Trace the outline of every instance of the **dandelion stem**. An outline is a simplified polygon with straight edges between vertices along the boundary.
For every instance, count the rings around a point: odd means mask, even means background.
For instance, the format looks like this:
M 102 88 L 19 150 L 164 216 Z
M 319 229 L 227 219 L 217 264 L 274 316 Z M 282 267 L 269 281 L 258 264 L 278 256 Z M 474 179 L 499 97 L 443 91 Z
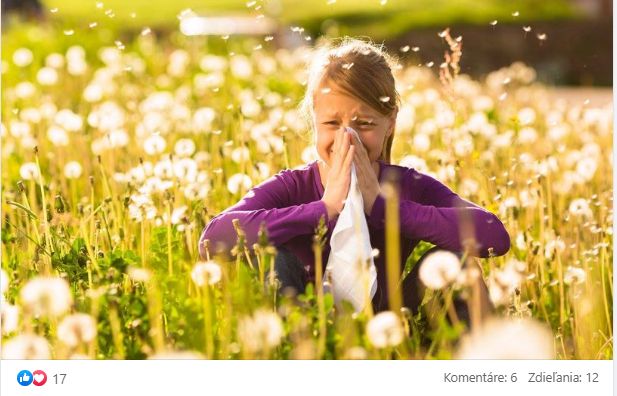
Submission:
M 388 290 L 388 297 L 390 310 L 400 315 L 400 309 L 402 305 L 401 291 L 398 287 L 399 280 L 401 275 L 400 260 L 400 236 L 399 213 L 399 203 L 398 192 L 394 184 L 394 181 L 390 180 L 384 184 L 382 188 L 383 194 L 386 200 L 385 216 L 386 236 L 386 271 Z
M 141 259 L 142 267 L 146 268 L 147 267 L 146 260 L 145 237 L 145 219 L 142 219 L 140 223 L 140 229 L 141 233 L 140 237 L 141 249 Z
M 609 304 L 607 298 L 606 276 L 605 271 L 606 266 L 604 260 L 604 247 L 601 248 L 600 259 L 601 280 L 602 288 L 602 294 L 604 309 L 604 311 L 606 318 L 609 335 L 612 339 L 612 321 L 611 316 L 609 310 Z
M 557 262 L 558 269 L 560 302 L 560 324 L 564 325 L 565 317 L 565 293 L 564 289 L 563 268 L 560 254 L 557 250 L 555 253 Z
M 172 231 L 171 214 L 172 216 L 171 202 L 168 201 L 167 204 L 168 208 L 167 231 L 167 245 L 168 275 L 173 277 L 173 271 L 172 248 Z
M 35 147 L 35 158 L 38 171 L 38 181 L 40 189 L 41 197 L 41 202 L 43 214 L 43 232 L 47 248 L 52 255 L 54 250 L 50 233 L 49 228 L 47 209 L 46 196 L 44 186 L 43 178 L 38 155 L 38 148 Z M 44 273 L 50 274 L 52 269 L 51 256 L 47 255 L 44 255 L 45 268 Z
M 319 221 L 318 232 L 314 237 L 313 242 L 313 249 L 315 260 L 315 277 L 317 298 L 319 334 L 318 343 L 317 357 L 322 358 L 325 352 L 326 338 L 326 325 L 325 308 L 323 284 L 323 271 L 322 250 L 323 238 L 325 234 L 325 221 L 323 215 Z
M 212 329 L 211 303 L 210 300 L 210 290 L 208 281 L 208 277 L 206 274 L 206 280 L 204 286 L 202 290 L 203 294 L 204 323 L 204 334 L 205 338 L 206 350 L 206 354 L 207 358 L 212 359 L 214 356 L 214 347 Z

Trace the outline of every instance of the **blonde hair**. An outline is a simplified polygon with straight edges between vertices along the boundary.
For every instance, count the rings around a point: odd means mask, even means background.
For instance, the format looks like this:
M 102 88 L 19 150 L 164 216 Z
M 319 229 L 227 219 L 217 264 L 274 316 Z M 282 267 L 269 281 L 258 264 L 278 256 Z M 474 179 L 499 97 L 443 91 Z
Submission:
M 311 61 L 305 95 L 300 105 L 300 109 L 307 119 L 312 129 L 315 130 L 314 119 L 314 101 L 315 91 L 323 81 L 332 82 L 347 94 L 362 101 L 384 116 L 389 116 L 398 111 L 400 98 L 395 86 L 395 80 L 392 71 L 395 60 L 385 52 L 383 45 L 376 45 L 371 42 L 353 38 L 345 38 L 331 41 L 317 47 Z M 379 159 L 389 163 L 394 132 L 388 138 Z

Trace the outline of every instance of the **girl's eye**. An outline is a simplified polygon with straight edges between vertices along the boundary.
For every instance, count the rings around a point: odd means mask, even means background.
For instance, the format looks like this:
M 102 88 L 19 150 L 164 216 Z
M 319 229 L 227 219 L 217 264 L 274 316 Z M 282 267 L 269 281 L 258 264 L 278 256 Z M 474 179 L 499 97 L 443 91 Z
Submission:
M 358 121 L 357 123 L 358 125 L 366 127 L 367 126 L 374 126 L 375 124 L 373 122 L 369 121 Z
M 331 125 L 336 125 L 339 123 L 336 121 L 327 121 L 322 124 Z

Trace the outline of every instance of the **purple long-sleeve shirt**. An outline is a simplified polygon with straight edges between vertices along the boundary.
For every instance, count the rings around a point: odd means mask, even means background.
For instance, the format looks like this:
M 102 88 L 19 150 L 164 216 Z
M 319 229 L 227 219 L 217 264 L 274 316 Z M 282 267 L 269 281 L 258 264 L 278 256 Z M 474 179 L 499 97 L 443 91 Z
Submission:
M 232 219 L 239 219 L 240 226 L 245 232 L 249 246 L 256 242 L 260 223 L 265 222 L 270 243 L 276 246 L 284 246 L 296 255 L 304 264 L 310 281 L 314 281 L 314 255 L 312 249 L 312 239 L 321 216 L 326 218 L 328 229 L 322 260 L 325 266 L 330 250 L 329 241 L 337 219 L 329 219 L 325 205 L 321 199 L 324 192 L 317 161 L 292 170 L 284 170 L 250 190 L 239 202 L 213 218 L 206 226 L 200 238 L 200 254 L 205 257 L 201 241 L 209 238 L 211 249 L 228 252 L 238 239 L 232 223 Z M 498 256 L 506 253 L 510 247 L 510 238 L 502 222 L 492 213 L 460 197 L 439 181 L 414 169 L 385 163 L 379 160 L 379 181 L 388 172 L 395 172 L 399 183 L 400 205 L 401 259 L 402 265 L 421 239 L 448 250 L 462 251 L 459 222 L 460 211 L 464 210 L 472 222 L 479 257 L 489 257 L 489 248 L 493 248 L 493 254 Z M 378 195 L 369 216 L 366 216 L 372 247 L 379 249 L 380 254 L 375 260 L 378 276 L 378 286 L 385 289 L 385 199 Z

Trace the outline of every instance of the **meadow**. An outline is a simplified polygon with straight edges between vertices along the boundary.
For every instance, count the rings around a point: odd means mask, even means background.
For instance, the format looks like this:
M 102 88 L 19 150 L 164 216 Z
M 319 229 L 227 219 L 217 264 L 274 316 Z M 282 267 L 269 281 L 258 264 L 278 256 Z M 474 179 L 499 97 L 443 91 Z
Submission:
M 457 72 L 455 64 L 400 64 L 395 71 L 402 101 L 393 148 L 393 161 L 436 177 L 463 197 L 499 215 L 511 236 L 512 246 L 507 255 L 480 260 L 493 303 L 498 307 L 496 317 L 472 333 L 448 320 L 452 295 L 472 300 L 468 279 L 472 274 L 461 271 L 427 294 L 422 311 L 415 316 L 403 308 L 374 315 L 369 309 L 358 314 L 336 306 L 322 287 L 310 285 L 297 301 L 276 293 L 276 277 L 268 271 L 275 253 L 264 232 L 256 246 L 246 246 L 240 229 L 232 263 L 214 255 L 200 259 L 197 244 L 201 231 L 210 218 L 239 200 L 249 189 L 282 170 L 315 160 L 310 131 L 297 106 L 303 94 L 310 48 L 280 49 L 268 38 L 185 37 L 176 33 L 161 38 L 148 29 L 122 40 L 94 28 L 65 31 L 43 24 L 23 26 L 13 31 L 2 53 L 2 236 L 1 309 L 2 358 L 142 359 L 146 358 L 273 359 L 319 358 L 336 359 L 437 359 L 485 357 L 508 358 L 613 359 L 612 106 L 595 107 L 584 101 L 573 103 L 554 97 L 549 88 L 535 81 L 535 71 L 520 62 L 490 73 L 479 82 Z M 422 243 L 408 260 L 407 270 L 430 245 Z M 422 51 L 411 44 L 392 52 Z

